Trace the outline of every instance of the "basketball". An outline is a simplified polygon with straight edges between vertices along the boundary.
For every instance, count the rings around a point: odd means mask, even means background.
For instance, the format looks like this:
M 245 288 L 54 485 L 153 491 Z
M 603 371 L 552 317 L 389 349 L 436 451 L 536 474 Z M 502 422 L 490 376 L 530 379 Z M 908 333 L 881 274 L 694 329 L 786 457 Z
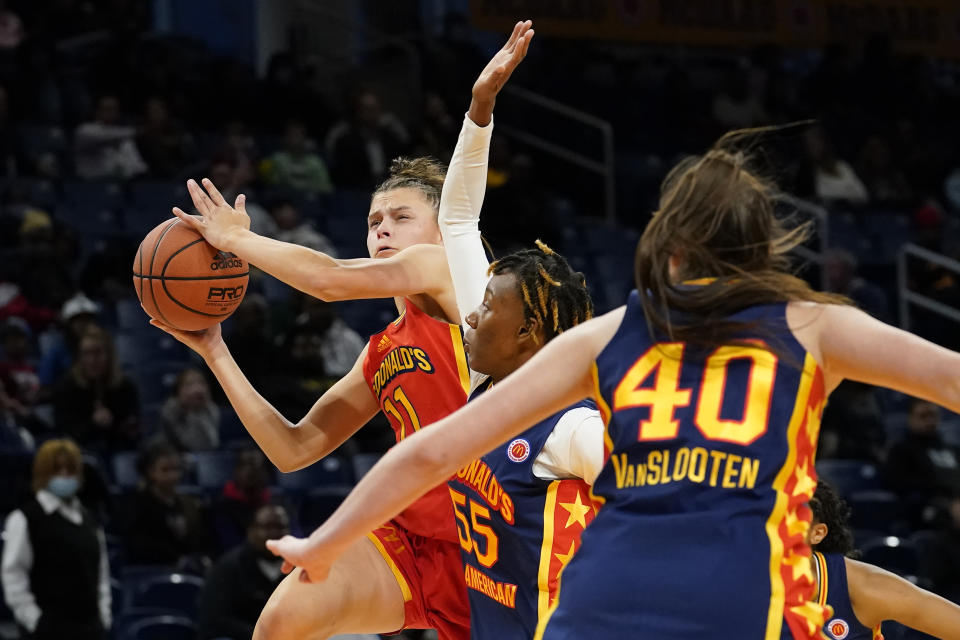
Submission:
M 136 254 L 133 266 L 133 281 L 139 300 L 149 316 L 175 328 L 188 331 L 202 330 L 221 322 L 232 314 L 243 299 L 248 283 L 248 263 L 230 253 L 220 251 L 205 241 L 202 236 L 175 217 L 154 228 L 143 240 Z

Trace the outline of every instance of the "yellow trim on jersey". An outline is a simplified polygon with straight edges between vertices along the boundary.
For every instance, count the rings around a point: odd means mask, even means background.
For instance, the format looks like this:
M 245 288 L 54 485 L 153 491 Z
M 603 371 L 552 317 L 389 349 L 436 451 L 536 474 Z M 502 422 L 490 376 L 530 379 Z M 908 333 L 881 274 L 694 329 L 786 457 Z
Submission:
M 556 495 L 561 481 L 557 479 L 548 485 L 543 516 L 543 534 L 538 572 L 538 620 L 548 611 L 550 605 L 549 596 L 549 575 L 553 557 L 552 552 L 554 540 Z
M 462 333 L 459 325 L 449 324 L 450 331 L 461 385 L 465 393 L 469 396 L 470 390 L 470 374 L 466 356 L 464 349 Z
M 403 311 L 399 314 L 398 318 L 391 323 L 395 326 L 399 326 L 400 324 L 403 320 L 406 314 L 406 304 L 410 304 L 411 303 L 407 302 L 404 307 Z
M 785 585 L 781 571 L 784 552 L 783 543 L 778 531 L 780 524 L 786 516 L 789 497 L 785 492 L 787 482 L 794 471 L 797 453 L 796 449 L 798 432 L 807 414 L 807 407 L 817 369 L 817 365 L 812 356 L 807 352 L 805 359 L 795 404 L 788 428 L 787 437 L 788 452 L 787 456 L 774 481 L 773 487 L 776 492 L 775 505 L 766 523 L 766 529 L 771 548 L 769 565 L 771 585 L 771 591 L 765 640 L 780 640 L 785 607 Z
M 818 590 L 817 601 L 819 605 L 824 606 L 827 602 L 828 584 L 829 586 L 828 571 L 826 561 L 822 553 L 814 551 L 813 555 L 818 567 Z
M 368 532 L 367 537 L 375 546 L 389 567 L 395 578 L 400 588 L 405 602 L 412 601 L 412 592 L 405 578 L 399 568 L 376 535 Z
M 598 366 L 595 360 L 591 366 L 591 373 L 594 389 L 594 396 L 601 416 L 604 423 L 604 441 L 606 449 L 612 454 L 614 449 L 614 444 L 608 432 L 610 422 L 612 417 L 612 413 L 600 390 Z M 590 498 L 601 505 L 605 504 L 605 498 L 596 495 L 593 491 L 593 485 L 591 484 L 588 489 Z

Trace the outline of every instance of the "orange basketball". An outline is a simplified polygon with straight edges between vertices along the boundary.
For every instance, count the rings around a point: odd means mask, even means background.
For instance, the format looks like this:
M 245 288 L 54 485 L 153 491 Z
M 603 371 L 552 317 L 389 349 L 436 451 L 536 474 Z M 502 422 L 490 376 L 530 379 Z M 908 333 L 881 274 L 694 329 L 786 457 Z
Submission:
M 218 250 L 204 240 L 201 235 L 176 218 L 164 222 L 152 230 L 143 240 L 137 252 L 133 266 L 133 282 L 141 303 L 151 317 L 178 329 L 191 331 L 205 329 L 222 321 L 233 313 L 243 298 L 248 284 L 249 270 L 246 262 L 232 254 Z

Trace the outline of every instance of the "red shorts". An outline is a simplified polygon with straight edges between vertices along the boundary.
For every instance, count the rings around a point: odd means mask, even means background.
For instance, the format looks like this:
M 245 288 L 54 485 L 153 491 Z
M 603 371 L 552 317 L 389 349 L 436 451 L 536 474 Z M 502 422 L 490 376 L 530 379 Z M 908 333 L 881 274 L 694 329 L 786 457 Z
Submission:
M 403 593 L 405 614 L 404 629 L 436 629 L 440 640 L 470 640 L 469 607 L 459 543 L 424 537 L 410 532 L 392 520 L 368 534 L 368 538 L 373 542 L 391 569 Z

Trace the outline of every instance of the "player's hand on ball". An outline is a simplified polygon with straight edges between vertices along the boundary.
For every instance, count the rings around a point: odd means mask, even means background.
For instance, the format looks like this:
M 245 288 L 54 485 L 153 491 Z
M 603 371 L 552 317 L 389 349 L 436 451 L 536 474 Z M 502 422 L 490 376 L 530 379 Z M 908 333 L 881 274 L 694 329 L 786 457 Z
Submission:
M 296 568 L 302 569 L 298 580 L 312 583 L 324 581 L 328 577 L 332 561 L 328 554 L 324 553 L 318 549 L 316 543 L 307 538 L 299 538 L 287 535 L 280 539 L 267 541 L 266 546 L 274 554 L 285 559 L 282 568 L 283 573 L 290 573 Z
M 183 331 L 170 326 L 156 319 L 151 319 L 150 324 L 164 331 L 200 355 L 204 357 L 214 354 L 217 349 L 226 346 L 222 339 L 221 324 L 216 324 L 207 329 L 199 331 Z
M 237 196 L 234 206 L 230 205 L 211 181 L 204 177 L 203 188 L 193 179 L 188 180 L 187 185 L 193 203 L 201 217 L 191 216 L 178 207 L 173 208 L 174 214 L 201 234 L 206 241 L 218 249 L 229 250 L 230 240 L 233 234 L 250 229 L 250 218 L 245 209 L 245 196 L 241 194 Z
M 502 49 L 496 53 L 480 74 L 473 87 L 473 99 L 483 102 L 492 102 L 526 54 L 534 34 L 531 20 L 517 23 L 509 39 Z

